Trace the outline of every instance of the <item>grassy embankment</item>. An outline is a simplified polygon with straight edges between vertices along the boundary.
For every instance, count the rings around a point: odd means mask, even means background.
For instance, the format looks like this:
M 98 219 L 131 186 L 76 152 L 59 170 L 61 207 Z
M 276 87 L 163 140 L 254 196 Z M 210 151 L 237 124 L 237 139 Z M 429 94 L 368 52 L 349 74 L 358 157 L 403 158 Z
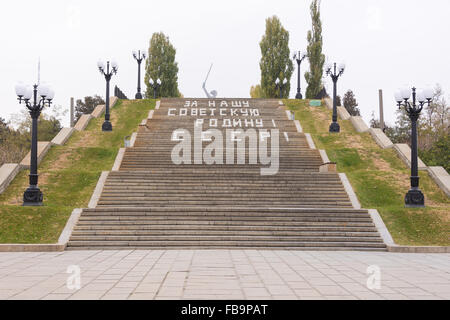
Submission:
M 39 186 L 44 194 L 44 207 L 21 207 L 23 192 L 28 185 L 28 170 L 21 171 L 8 188 L 0 197 L 0 243 L 55 243 L 73 209 L 86 207 L 102 171 L 110 171 L 113 164 L 119 148 L 123 146 L 124 137 L 132 134 L 137 128 L 141 120 L 147 117 L 148 111 L 155 107 L 155 100 L 144 100 L 134 101 L 120 100 L 111 110 L 112 132 L 101 132 L 102 118 L 92 119 L 85 131 L 75 132 L 64 146 L 53 146 L 39 166 Z
M 394 149 L 381 149 L 374 141 L 369 133 L 356 133 L 350 121 L 339 120 L 342 131 L 338 134 L 329 134 L 328 129 L 332 112 L 324 107 L 310 107 L 307 100 L 284 100 L 289 109 L 295 112 L 295 116 L 300 122 L 304 131 L 310 133 L 318 149 L 325 149 L 331 161 L 337 162 L 337 171 L 346 173 L 361 203 L 363 208 L 374 208 L 378 210 L 396 243 L 404 245 L 450 245 L 450 200 L 438 187 L 425 171 L 420 171 L 420 187 L 425 195 L 426 208 L 404 208 L 404 196 L 409 188 L 409 182 L 410 170 L 398 157 Z

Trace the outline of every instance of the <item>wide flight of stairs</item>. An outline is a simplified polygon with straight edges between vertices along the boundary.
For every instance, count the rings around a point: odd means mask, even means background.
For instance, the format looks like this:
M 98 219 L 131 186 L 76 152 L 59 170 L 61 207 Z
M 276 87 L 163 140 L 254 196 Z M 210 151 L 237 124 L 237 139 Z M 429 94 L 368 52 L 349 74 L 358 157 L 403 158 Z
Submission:
M 284 110 L 276 100 L 228 99 L 215 99 L 217 110 L 222 100 L 227 101 L 230 110 L 233 101 L 248 101 L 251 109 L 258 108 L 261 116 L 246 118 L 263 119 L 264 129 L 279 129 L 279 169 L 276 175 L 261 175 L 260 168 L 270 165 L 248 164 L 249 153 L 258 152 L 246 149 L 246 164 L 174 164 L 171 159 L 172 148 L 180 142 L 171 140 L 173 131 L 180 128 L 188 129 L 193 135 L 194 120 L 198 118 L 211 119 L 207 116 L 169 116 L 169 108 L 181 109 L 187 100 L 198 102 L 198 108 L 208 108 L 209 99 L 162 99 L 160 107 L 139 131 L 134 146 L 126 149 L 119 171 L 110 171 L 96 208 L 84 209 L 70 239 L 67 249 L 206 248 L 274 248 L 320 250 L 385 250 L 385 246 L 367 210 L 353 208 L 337 172 L 319 172 L 319 167 L 322 163 L 318 150 L 309 148 L 305 135 L 298 132 L 293 121 L 288 119 Z M 209 126 L 206 120 L 202 130 L 207 130 Z M 213 116 L 220 121 L 227 116 Z M 225 133 L 225 129 L 219 125 L 218 129 Z M 204 141 L 203 147 L 211 143 Z

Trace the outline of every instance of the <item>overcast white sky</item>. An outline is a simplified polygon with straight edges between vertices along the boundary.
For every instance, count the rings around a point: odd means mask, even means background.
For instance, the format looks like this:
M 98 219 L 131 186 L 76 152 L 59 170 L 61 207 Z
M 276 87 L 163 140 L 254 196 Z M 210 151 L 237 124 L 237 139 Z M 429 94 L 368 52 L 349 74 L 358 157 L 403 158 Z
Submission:
M 185 97 L 204 97 L 201 85 L 211 62 L 215 63 L 207 84 L 208 90 L 217 89 L 220 97 L 249 97 L 250 86 L 259 83 L 260 41 L 265 29 L 265 18 L 275 14 L 290 33 L 290 50 L 306 49 L 306 35 L 311 26 L 309 7 L 311 0 L 223 0 L 155 1 L 129 0 L 125 1 L 87 0 L 73 1 L 55 0 L 16 0 L 2 3 L 0 67 L 0 95 L 2 99 L 0 116 L 9 119 L 10 114 L 19 112 L 21 108 L 15 99 L 14 86 L 18 79 L 30 84 L 36 81 L 38 56 L 41 60 L 41 80 L 51 83 L 56 92 L 55 103 L 68 107 L 70 97 L 81 98 L 88 95 L 105 94 L 105 82 L 97 70 L 96 63 L 98 59 L 115 58 L 119 64 L 119 72 L 112 80 L 132 99 L 136 91 L 137 65 L 130 54 L 133 49 L 147 48 L 152 32 L 164 31 L 177 50 L 176 59 L 179 65 L 179 88 Z M 418 87 L 440 83 L 448 97 L 450 93 L 450 43 L 448 36 L 450 29 L 450 0 L 322 0 L 321 12 L 323 27 L 324 53 L 330 61 L 344 61 L 348 68 L 338 83 L 338 93 L 342 95 L 348 88 L 354 91 L 364 118 L 369 121 L 372 110 L 378 112 L 378 89 L 384 89 L 385 117 L 390 124 L 395 121 L 393 94 L 396 88 L 406 84 Z M 291 82 L 291 99 L 296 95 L 296 69 Z M 331 92 L 331 79 L 325 78 L 327 89 Z M 302 75 L 302 93 L 307 86 Z M 301 64 L 304 71 L 308 64 Z

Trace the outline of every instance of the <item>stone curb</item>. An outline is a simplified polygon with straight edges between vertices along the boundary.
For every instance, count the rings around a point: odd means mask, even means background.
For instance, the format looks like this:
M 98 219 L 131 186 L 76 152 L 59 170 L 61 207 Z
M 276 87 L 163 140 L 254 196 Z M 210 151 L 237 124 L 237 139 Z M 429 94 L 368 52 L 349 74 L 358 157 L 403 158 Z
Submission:
M 117 155 L 113 166 L 111 171 L 118 171 L 120 167 L 125 152 L 125 148 L 120 148 Z
M 154 110 L 155 109 L 150 110 L 147 118 L 148 119 L 152 119 L 153 118 Z
M 130 147 L 134 147 L 135 142 L 137 138 L 137 132 L 133 132 L 130 139 Z
M 361 205 L 349 181 L 345 173 L 338 173 L 339 176 L 349 197 L 351 202 L 354 209 L 361 209 Z
M 297 131 L 297 132 L 302 133 L 303 131 L 303 130 L 299 121 L 300 120 L 294 120 L 294 123 L 296 127 Z
M 304 133 L 305 136 L 308 144 L 311 150 L 312 149 L 316 149 L 316 147 L 310 134 L 308 133 Z
M 158 100 L 155 105 L 155 108 L 156 110 L 160 108 L 160 100 Z
M 391 246 L 396 244 L 395 243 L 385 224 L 383 220 L 376 209 L 368 209 L 369 214 L 378 231 L 384 242 L 387 246 Z
M 330 161 L 325 150 L 321 149 L 320 148 L 319 153 L 320 155 L 323 163 L 326 164 L 326 163 L 330 163 Z
M 82 209 L 78 208 L 77 208 L 72 211 L 72 212 L 58 240 L 58 245 L 64 245 L 64 249 L 65 248 L 69 240 L 72 233 L 73 229 L 76 225 L 82 212 Z
M 109 171 L 102 171 L 96 186 L 89 202 L 88 207 L 89 208 L 94 208 L 97 206 L 98 200 L 99 200 L 105 183 L 109 173 Z

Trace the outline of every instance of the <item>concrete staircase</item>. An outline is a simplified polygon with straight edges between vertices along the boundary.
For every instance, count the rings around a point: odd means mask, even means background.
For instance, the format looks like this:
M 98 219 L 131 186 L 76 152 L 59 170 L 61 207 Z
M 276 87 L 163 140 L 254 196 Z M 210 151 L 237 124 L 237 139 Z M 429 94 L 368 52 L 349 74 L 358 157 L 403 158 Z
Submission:
M 96 208 L 84 209 L 70 239 L 67 249 L 202 248 L 283 248 L 313 250 L 385 250 L 385 246 L 367 210 L 353 208 L 339 177 L 336 172 L 319 172 L 319 167 L 322 163 L 318 150 L 309 148 L 304 134 L 298 132 L 292 120 L 288 120 L 283 107 L 279 106 L 278 100 L 195 99 L 197 106 L 185 106 L 190 99 L 162 99 L 160 107 L 139 131 L 134 146 L 126 149 L 119 171 L 110 172 Z M 224 119 L 262 119 L 263 129 L 279 129 L 279 172 L 274 175 L 261 175 L 260 168 L 268 166 L 260 164 L 248 164 L 249 157 L 258 150 L 245 150 L 246 164 L 199 164 L 174 164 L 171 159 L 172 148 L 180 142 L 171 139 L 174 129 L 185 128 L 193 134 L 194 122 L 199 118 L 204 118 L 203 131 L 209 129 L 209 118 L 218 119 L 218 126 L 213 128 L 226 132 L 221 124 Z M 193 108 L 209 110 L 210 101 L 215 101 L 217 114 L 222 101 L 228 102 L 222 115 L 190 115 Z M 231 114 L 229 109 L 257 109 L 260 115 L 250 116 Z M 180 116 L 182 109 L 187 109 L 187 116 Z M 203 148 L 211 142 L 203 141 Z M 237 107 L 236 103 L 249 102 Z

